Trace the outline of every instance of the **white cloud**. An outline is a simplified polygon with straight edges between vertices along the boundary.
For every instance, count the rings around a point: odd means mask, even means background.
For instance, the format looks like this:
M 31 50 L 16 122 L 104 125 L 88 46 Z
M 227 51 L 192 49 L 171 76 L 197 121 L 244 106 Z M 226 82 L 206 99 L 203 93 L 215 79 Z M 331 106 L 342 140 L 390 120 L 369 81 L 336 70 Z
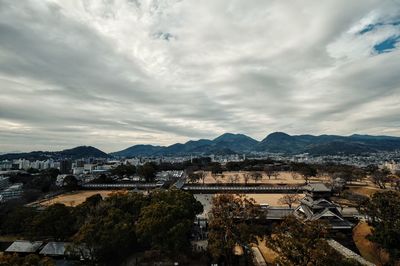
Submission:
M 398 121 L 392 117 L 399 114 L 399 108 L 387 108 L 399 102 L 399 50 L 377 55 L 372 47 L 393 35 L 399 34 L 400 25 L 393 25 L 400 17 L 399 4 L 394 1 L 299 1 L 293 2 L 277 1 L 163 1 L 150 0 L 78 1 L 21 1 L 3 0 L 0 5 L 0 120 L 0 150 L 58 149 L 81 144 L 94 145 L 107 151 L 114 151 L 136 143 L 169 144 L 194 138 L 213 137 L 227 131 L 244 133 L 259 139 L 273 131 L 320 134 L 325 133 L 348 134 L 355 132 L 400 135 Z M 367 27 L 378 23 L 383 24 L 363 34 L 358 33 Z

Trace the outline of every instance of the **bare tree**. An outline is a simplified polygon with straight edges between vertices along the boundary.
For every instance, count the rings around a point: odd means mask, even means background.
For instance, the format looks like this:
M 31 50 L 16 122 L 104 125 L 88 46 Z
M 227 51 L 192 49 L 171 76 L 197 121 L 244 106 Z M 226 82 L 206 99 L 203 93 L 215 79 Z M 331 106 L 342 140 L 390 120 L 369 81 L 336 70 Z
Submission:
M 252 172 L 251 175 L 252 179 L 256 182 L 262 179 L 262 174 L 258 172 Z
M 373 172 L 371 176 L 374 183 L 380 187 L 382 189 L 386 189 L 386 182 L 388 182 L 388 175 L 391 173 L 386 169 L 379 170 L 379 169 Z
M 270 180 L 272 175 L 273 176 L 276 172 L 272 167 L 266 166 L 264 169 L 264 171 L 268 177 Z
M 247 184 L 249 180 L 251 177 L 252 176 L 248 173 L 244 173 L 243 175 L 245 183 L 246 184 Z
M 202 184 L 204 185 L 205 179 L 207 175 L 207 173 L 203 171 L 201 171 L 198 173 L 201 180 L 202 180 Z
M 277 201 L 281 204 L 284 204 L 289 206 L 289 208 L 292 208 L 292 205 L 295 203 L 299 202 L 300 198 L 301 197 L 297 194 L 286 194 L 281 198 Z
M 235 184 L 236 183 L 239 181 L 239 175 L 238 174 L 234 174 L 233 178 L 235 179 L 233 179 Z
M 218 174 L 214 173 L 211 173 L 211 175 L 215 181 L 217 184 L 218 182 Z
M 229 175 L 229 179 L 230 183 L 237 183 L 239 178 L 239 175 L 237 174 L 231 174 L 233 175 Z
M 301 178 L 300 177 L 299 173 L 295 172 L 291 172 L 291 175 L 294 180 Z
M 273 175 L 274 179 L 277 179 L 278 175 L 279 177 L 279 172 L 275 171 L 272 173 L 272 177 Z

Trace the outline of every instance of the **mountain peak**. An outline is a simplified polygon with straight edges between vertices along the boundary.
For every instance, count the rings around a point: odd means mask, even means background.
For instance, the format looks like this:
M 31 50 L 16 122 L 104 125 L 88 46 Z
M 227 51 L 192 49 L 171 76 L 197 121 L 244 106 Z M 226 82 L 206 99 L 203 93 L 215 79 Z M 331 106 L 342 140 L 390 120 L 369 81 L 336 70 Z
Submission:
M 60 154 L 62 154 L 66 156 L 77 157 L 104 157 L 104 158 L 108 157 L 108 155 L 102 151 L 92 146 L 78 146 L 70 149 L 66 149 L 60 152 Z
M 252 138 L 243 134 L 237 134 L 231 133 L 227 132 L 229 133 L 225 133 L 219 136 L 213 140 L 214 142 L 217 141 L 232 141 L 242 139 L 249 139 L 253 140 Z
M 281 140 L 285 140 L 291 138 L 291 136 L 290 135 L 283 132 L 272 132 L 274 133 L 270 133 L 263 141 L 272 140 L 276 141 Z

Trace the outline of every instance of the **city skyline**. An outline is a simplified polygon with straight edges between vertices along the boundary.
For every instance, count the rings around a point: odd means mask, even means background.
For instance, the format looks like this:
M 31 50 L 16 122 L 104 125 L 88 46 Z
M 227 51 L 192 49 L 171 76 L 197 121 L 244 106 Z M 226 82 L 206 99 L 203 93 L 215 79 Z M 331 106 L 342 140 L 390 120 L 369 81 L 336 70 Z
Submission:
M 321 4 L 310 1 L 287 3 L 280 1 L 257 1 L 252 3 L 215 1 L 109 1 L 1 1 L 0 9 L 0 152 L 43 150 L 59 150 L 81 145 L 91 145 L 108 152 L 116 151 L 137 144 L 168 145 L 193 139 L 214 138 L 226 132 L 242 133 L 260 140 L 276 130 L 292 134 L 326 134 L 349 135 L 356 133 L 376 135 L 400 136 L 400 49 L 400 4 L 396 1 L 327 1 Z

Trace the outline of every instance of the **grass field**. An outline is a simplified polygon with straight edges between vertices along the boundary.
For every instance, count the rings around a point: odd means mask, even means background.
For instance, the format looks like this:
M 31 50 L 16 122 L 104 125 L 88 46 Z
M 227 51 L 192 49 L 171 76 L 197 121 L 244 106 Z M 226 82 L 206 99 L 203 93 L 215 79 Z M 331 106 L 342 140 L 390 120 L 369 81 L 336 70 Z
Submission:
M 71 206 L 74 207 L 84 202 L 87 198 L 96 194 L 100 194 L 103 198 L 108 196 L 113 193 L 120 192 L 126 193 L 126 190 L 91 190 L 89 191 L 79 191 L 62 194 L 50 199 L 45 200 L 37 203 L 40 205 L 45 206 L 47 206 L 52 205 L 56 203 L 61 203 L 67 206 Z

